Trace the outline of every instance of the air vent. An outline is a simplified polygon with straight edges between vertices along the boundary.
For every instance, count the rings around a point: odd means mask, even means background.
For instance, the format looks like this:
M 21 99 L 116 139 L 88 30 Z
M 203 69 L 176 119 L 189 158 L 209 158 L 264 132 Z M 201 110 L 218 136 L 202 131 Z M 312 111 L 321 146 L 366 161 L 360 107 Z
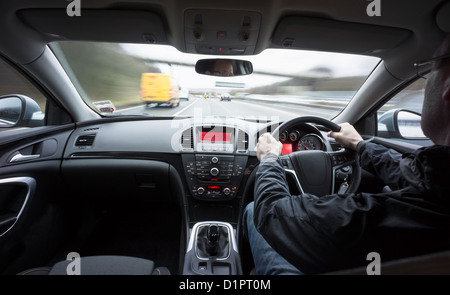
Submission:
M 245 132 L 241 130 L 238 130 L 237 142 L 237 146 L 236 151 L 239 152 L 246 152 L 248 149 L 248 134 Z
M 76 141 L 75 146 L 80 147 L 85 147 L 92 146 L 96 135 L 94 134 L 88 134 L 86 135 L 82 135 L 78 137 Z
M 189 128 L 182 133 L 181 142 L 183 150 L 184 149 L 193 149 L 194 147 L 193 132 L 193 128 Z

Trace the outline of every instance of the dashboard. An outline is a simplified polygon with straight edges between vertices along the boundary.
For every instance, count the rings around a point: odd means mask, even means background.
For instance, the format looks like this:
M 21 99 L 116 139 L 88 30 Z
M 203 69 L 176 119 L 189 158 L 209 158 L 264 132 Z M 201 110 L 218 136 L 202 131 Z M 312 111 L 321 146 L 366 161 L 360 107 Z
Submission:
M 88 158 L 109 159 L 137 159 L 156 160 L 168 162 L 177 169 L 180 176 L 184 179 L 188 194 L 195 199 L 205 201 L 221 201 L 234 199 L 240 193 L 245 181 L 244 176 L 248 176 L 257 165 L 256 154 L 254 150 L 260 134 L 273 131 L 277 127 L 278 123 L 255 122 L 228 118 L 226 122 L 221 122 L 215 119 L 207 122 L 198 122 L 193 119 L 184 119 L 160 120 L 141 120 L 110 122 L 80 126 L 71 134 L 63 156 L 67 160 Z M 330 141 L 324 137 L 325 133 L 312 124 L 300 124 L 289 129 L 280 136 L 280 140 L 283 144 L 283 154 L 299 151 L 318 150 L 331 150 Z

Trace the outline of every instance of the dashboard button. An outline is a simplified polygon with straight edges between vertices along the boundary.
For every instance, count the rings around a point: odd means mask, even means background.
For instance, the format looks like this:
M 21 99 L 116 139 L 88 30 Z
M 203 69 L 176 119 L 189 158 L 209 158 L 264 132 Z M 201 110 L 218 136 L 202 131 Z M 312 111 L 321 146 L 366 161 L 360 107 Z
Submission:
M 203 195 L 205 191 L 206 190 L 202 187 L 200 187 L 197 189 L 197 193 L 200 195 Z
M 213 167 L 212 169 L 211 167 L 210 174 L 213 176 L 217 176 L 219 173 L 219 169 L 215 167 Z

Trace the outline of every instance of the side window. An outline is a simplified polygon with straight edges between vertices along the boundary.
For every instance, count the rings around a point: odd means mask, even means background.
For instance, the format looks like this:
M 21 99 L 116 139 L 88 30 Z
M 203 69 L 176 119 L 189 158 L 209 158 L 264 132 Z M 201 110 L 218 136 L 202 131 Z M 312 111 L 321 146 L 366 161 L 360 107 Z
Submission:
M 46 97 L 29 81 L 19 72 L 2 59 L 0 59 L 0 131 L 13 127 L 31 127 L 44 125 L 45 117 Z
M 424 146 L 432 143 L 423 133 L 421 127 L 421 114 L 425 91 L 425 85 L 426 79 L 420 78 L 405 88 L 388 101 L 377 111 L 378 125 L 378 136 L 388 138 L 404 141 L 407 141 Z

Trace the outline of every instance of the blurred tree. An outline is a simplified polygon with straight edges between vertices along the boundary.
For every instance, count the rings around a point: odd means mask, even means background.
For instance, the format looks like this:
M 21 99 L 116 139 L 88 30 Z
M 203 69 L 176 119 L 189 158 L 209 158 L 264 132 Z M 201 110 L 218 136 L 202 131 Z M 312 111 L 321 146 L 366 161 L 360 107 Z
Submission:
M 123 106 L 136 104 L 140 103 L 140 81 L 142 72 L 160 72 L 159 68 L 156 67 L 147 61 L 138 57 L 130 55 L 121 48 L 119 44 L 109 43 L 83 42 L 60 42 L 59 45 L 61 50 L 64 54 L 68 64 L 75 75 L 79 83 L 88 97 L 83 98 L 90 102 L 101 100 L 111 100 L 115 106 Z

